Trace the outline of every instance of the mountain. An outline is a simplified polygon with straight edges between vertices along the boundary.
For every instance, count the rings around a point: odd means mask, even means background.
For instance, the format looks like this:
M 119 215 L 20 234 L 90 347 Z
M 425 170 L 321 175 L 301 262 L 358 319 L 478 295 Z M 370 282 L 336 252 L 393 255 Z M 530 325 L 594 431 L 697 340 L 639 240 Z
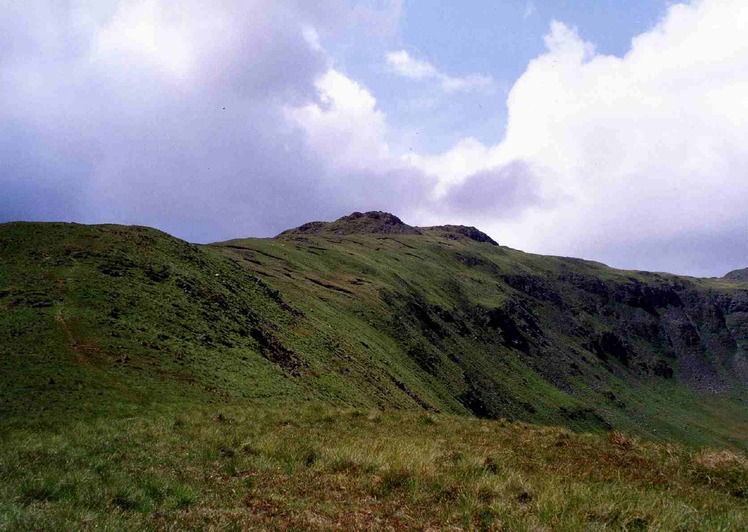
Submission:
M 249 238 L 196 246 L 151 228 L 53 223 L 0 224 L 0 514 L 0 530 L 301 529 L 323 530 L 416 529 L 498 530 L 509 529 L 739 530 L 748 528 L 748 461 L 744 452 L 748 445 L 748 283 L 737 278 L 703 279 L 613 269 L 591 261 L 528 254 L 502 246 L 477 229 L 463 226 L 412 227 L 387 212 L 354 213 L 333 222 L 313 222 L 266 240 Z
M 421 410 L 560 425 L 584 431 L 619 429 L 654 438 L 745 447 L 748 442 L 748 283 L 619 270 L 577 259 L 532 255 L 501 246 L 475 228 L 459 226 L 411 227 L 387 212 L 354 213 L 331 223 L 312 222 L 269 239 L 240 239 L 208 245 L 192 245 L 150 228 L 49 223 L 15 223 L 0 225 L 0 364 L 5 401 L 0 406 L 0 415 L 9 419 L 55 415 L 77 416 L 175 401 L 255 400 L 269 402 L 318 400 L 337 405 Z
M 743 282 L 748 281 L 748 268 L 741 269 L 737 269 L 727 273 L 724 277 L 724 279 L 736 281 L 741 281 Z

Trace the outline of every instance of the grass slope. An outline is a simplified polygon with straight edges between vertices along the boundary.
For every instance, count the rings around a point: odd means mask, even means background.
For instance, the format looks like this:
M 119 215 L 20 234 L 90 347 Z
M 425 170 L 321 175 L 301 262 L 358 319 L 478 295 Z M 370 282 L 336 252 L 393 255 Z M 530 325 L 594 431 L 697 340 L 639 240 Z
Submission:
M 581 430 L 606 430 L 613 427 L 652 437 L 704 444 L 720 443 L 745 448 L 748 444 L 747 394 L 748 294 L 745 284 L 611 269 L 603 265 L 582 260 L 532 255 L 492 244 L 472 228 L 406 228 L 398 233 L 396 221 L 356 216 L 348 224 L 345 218 L 332 224 L 312 223 L 273 239 L 243 239 L 212 245 L 276 288 L 301 309 L 320 331 L 332 324 L 348 360 L 381 360 L 416 403 L 442 411 L 565 425 Z
M 526 254 L 496 245 L 476 229 L 459 227 L 411 228 L 390 215 L 366 213 L 330 224 L 312 223 L 273 239 L 244 239 L 197 247 L 150 228 L 26 223 L 0 224 L 0 477 L 0 529 L 103 528 L 264 528 L 277 524 L 318 528 L 419 528 L 421 523 L 470 528 L 624 528 L 745 529 L 747 406 L 748 285 L 739 280 L 687 278 L 616 270 L 591 262 Z M 732 448 L 721 451 L 693 449 L 694 444 Z M 526 422 L 567 428 L 528 426 Z
M 51 419 L 118 412 L 125 415 L 144 405 L 168 402 L 211 402 L 233 397 L 259 399 L 277 397 L 309 397 L 271 361 L 261 355 L 262 345 L 275 343 L 273 330 L 288 321 L 292 313 L 273 290 L 221 257 L 152 229 L 109 226 L 86 227 L 68 224 L 11 224 L 0 228 L 2 261 L 0 272 L 0 377 L 3 398 L 0 413 L 6 422 Z
M 501 247 L 458 228 L 410 228 L 389 214 L 381 233 L 382 220 L 361 215 L 347 225 L 331 224 L 332 232 L 313 224 L 311 232 L 289 232 L 276 239 L 250 239 L 195 247 L 151 228 L 62 224 L 6 224 L 0 228 L 0 363 L 3 397 L 0 412 L 6 423 L 113 412 L 127 413 L 148 404 L 250 400 L 265 402 L 320 400 L 344 406 L 413 409 L 564 425 L 585 431 L 620 429 L 654 438 L 745 447 L 748 429 L 744 373 L 748 291 L 743 283 L 621 271 L 585 261 L 531 255 Z

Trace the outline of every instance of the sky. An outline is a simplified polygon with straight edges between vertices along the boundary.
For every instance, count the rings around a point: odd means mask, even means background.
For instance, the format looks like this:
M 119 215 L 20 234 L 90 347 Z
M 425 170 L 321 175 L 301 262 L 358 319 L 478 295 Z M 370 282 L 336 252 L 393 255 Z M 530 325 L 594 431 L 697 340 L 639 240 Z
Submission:
M 461 224 L 476 226 L 504 245 L 530 252 L 588 258 L 616 267 L 715 277 L 748 264 L 748 4 L 743 0 L 646 1 L 580 0 L 471 0 L 440 2 L 421 0 L 128 0 L 0 1 L 0 221 L 31 220 L 150 225 L 195 243 L 273 234 L 312 220 L 332 220 L 354 211 L 379 210 L 393 212 L 412 225 Z

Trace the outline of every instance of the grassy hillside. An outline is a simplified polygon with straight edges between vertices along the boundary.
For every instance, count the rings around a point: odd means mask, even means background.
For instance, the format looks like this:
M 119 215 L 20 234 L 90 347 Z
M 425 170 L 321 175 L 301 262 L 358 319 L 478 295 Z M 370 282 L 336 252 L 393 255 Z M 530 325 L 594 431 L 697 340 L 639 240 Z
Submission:
M 743 447 L 748 446 L 747 388 L 748 378 L 748 286 L 740 282 L 686 278 L 663 274 L 622 271 L 583 260 L 532 255 L 499 246 L 474 228 L 457 227 L 411 228 L 385 212 L 347 217 L 330 224 L 315 222 L 287 232 L 274 239 L 246 239 L 212 245 L 282 292 L 302 309 L 319 330 L 332 323 L 350 359 L 383 361 L 417 404 L 436 410 L 564 425 L 583 430 L 620 428 L 652 437 L 702 443 L 720 442 Z
M 89 227 L 68 224 L 7 224 L 0 228 L 0 310 L 0 376 L 3 396 L 0 412 L 6 422 L 51 419 L 117 412 L 125 414 L 148 404 L 174 402 L 213 402 L 229 398 L 309 397 L 273 361 L 264 346 L 277 344 L 274 330 L 294 320 L 294 311 L 271 288 L 222 257 L 149 228 L 105 226 Z
M 197 247 L 149 228 L 60 224 L 6 224 L 0 227 L 0 361 L 3 396 L 0 413 L 7 423 L 116 412 L 126 414 L 145 405 L 253 400 L 263 402 L 320 400 L 341 406 L 410 409 L 530 421 L 588 431 L 618 429 L 654 438 L 745 447 L 748 441 L 746 342 L 748 338 L 748 293 L 745 283 L 613 270 L 597 263 L 527 254 L 496 245 L 475 228 L 410 228 L 391 215 L 376 213 L 345 218 L 333 224 L 313 223 L 271 239 L 248 239 Z
M 472 528 L 744 529 L 747 523 L 748 465 L 743 451 L 748 447 L 748 284 L 736 278 L 699 279 L 617 270 L 583 260 L 531 255 L 500 246 L 476 229 L 457 226 L 414 228 L 385 213 L 358 213 L 329 224 L 314 222 L 270 239 L 243 239 L 197 247 L 150 228 L 28 223 L 0 224 L 0 477 L 0 529 L 141 528 L 266 528 L 272 525 L 323 529 L 388 528 L 414 529 L 426 524 Z

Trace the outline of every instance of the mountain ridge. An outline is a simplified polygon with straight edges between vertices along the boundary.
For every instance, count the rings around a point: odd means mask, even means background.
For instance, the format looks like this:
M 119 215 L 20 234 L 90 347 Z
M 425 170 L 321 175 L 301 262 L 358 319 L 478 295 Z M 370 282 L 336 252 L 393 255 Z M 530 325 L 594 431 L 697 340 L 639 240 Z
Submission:
M 418 227 L 406 224 L 399 218 L 393 214 L 383 211 L 369 211 L 365 212 L 354 212 L 331 222 L 316 221 L 307 223 L 295 228 L 284 231 L 274 238 L 290 237 L 294 235 L 305 235 L 312 234 L 317 235 L 332 234 L 340 236 L 358 234 L 405 234 L 420 235 L 429 234 L 451 239 L 466 238 L 479 242 L 485 242 L 495 245 L 499 245 L 492 238 L 475 227 L 458 225 L 449 225 Z
M 2 416 L 70 412 L 68 394 L 75 394 L 81 412 L 121 405 L 156 404 L 175 397 L 201 402 L 218 400 L 283 401 L 321 400 L 335 404 L 421 410 L 564 425 L 579 430 L 627 430 L 653 438 L 666 438 L 695 443 L 717 443 L 745 448 L 748 432 L 745 387 L 748 371 L 745 352 L 748 327 L 748 293 L 740 282 L 618 270 L 584 260 L 527 254 L 480 240 L 483 233 L 460 234 L 461 227 L 413 228 L 391 215 L 362 213 L 339 219 L 339 225 L 312 225 L 301 231 L 289 230 L 273 239 L 242 239 L 196 246 L 149 228 L 28 223 L 0 225 L 0 253 L 6 258 L 0 270 L 2 384 L 11 399 L 0 406 Z

